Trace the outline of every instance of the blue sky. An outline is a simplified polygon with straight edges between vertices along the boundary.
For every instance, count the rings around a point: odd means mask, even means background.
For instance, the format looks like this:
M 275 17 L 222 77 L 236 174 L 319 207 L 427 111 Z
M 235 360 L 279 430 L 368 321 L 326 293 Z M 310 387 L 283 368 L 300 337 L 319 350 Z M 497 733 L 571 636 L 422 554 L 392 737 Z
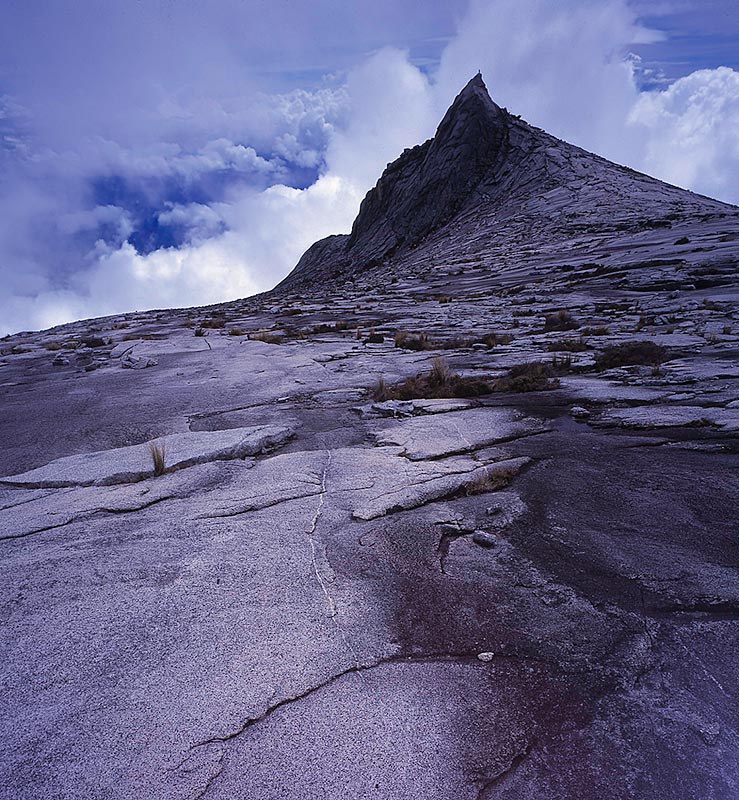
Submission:
M 69 320 L 136 309 L 217 302 L 269 288 L 282 278 L 314 239 L 348 229 L 362 199 L 387 162 L 431 134 L 454 94 L 480 68 L 495 100 L 561 137 L 666 180 L 734 203 L 739 200 L 739 6 L 732 0 L 459 0 L 433 4 L 419 0 L 296 1 L 280 0 L 95 0 L 5 0 L 0 11 L 0 328 L 0 333 L 43 327 Z

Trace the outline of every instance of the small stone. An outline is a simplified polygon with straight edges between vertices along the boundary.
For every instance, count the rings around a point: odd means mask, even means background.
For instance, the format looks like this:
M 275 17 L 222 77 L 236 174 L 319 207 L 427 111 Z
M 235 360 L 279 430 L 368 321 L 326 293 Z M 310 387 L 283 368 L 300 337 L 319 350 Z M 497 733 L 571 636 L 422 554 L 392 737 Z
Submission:
M 590 412 L 585 408 L 581 406 L 573 406 L 570 411 L 571 415 L 576 418 L 584 418 L 590 416 Z
M 121 365 L 123 368 L 134 369 L 141 369 L 149 367 L 156 366 L 158 362 L 154 359 L 142 356 L 143 357 L 136 357 L 127 352 L 121 359 Z
M 382 416 L 389 416 L 393 417 L 404 416 L 409 416 L 413 415 L 415 408 L 413 401 L 391 400 L 374 403 L 371 407 L 373 411 Z
M 703 726 L 700 730 L 701 736 L 708 745 L 715 745 L 719 738 L 720 734 L 720 725 L 713 723 Z
M 487 663 L 493 661 L 495 657 L 495 653 L 487 651 L 485 652 L 481 652 L 477 654 L 477 659 L 482 662 Z
M 472 539 L 475 544 L 485 548 L 493 548 L 497 543 L 497 537 L 485 531 L 477 530 L 473 534 Z

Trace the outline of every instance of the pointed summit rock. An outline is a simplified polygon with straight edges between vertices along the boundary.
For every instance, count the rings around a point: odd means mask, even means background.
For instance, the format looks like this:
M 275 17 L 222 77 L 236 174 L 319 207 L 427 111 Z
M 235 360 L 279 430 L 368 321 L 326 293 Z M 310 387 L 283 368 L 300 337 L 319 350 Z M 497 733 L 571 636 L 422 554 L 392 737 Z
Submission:
M 443 118 L 433 138 L 406 151 L 386 168 L 376 185 L 364 198 L 350 235 L 328 237 L 309 249 L 288 281 L 295 278 L 303 279 L 314 273 L 313 265 L 328 261 L 346 268 L 359 265 L 371 266 L 403 247 L 413 247 L 426 235 L 446 222 L 465 205 L 482 179 L 505 157 L 509 115 L 492 101 L 479 72 L 460 92 Z
M 498 106 L 489 95 L 481 74 L 477 73 L 459 93 L 441 121 L 434 137 L 406 151 L 386 168 L 375 187 L 365 196 L 350 234 L 332 236 L 316 243 L 305 253 L 292 273 L 277 288 L 308 287 L 338 280 L 363 280 L 390 268 L 395 275 L 417 274 L 430 264 L 466 257 L 470 262 L 491 263 L 504 269 L 509 257 L 556 244 L 561 257 L 584 234 L 616 232 L 635 234 L 651 227 L 669 227 L 674 217 L 722 213 L 735 208 L 672 186 L 613 163 L 548 134 Z
M 462 208 L 482 179 L 505 155 L 508 115 L 491 100 L 480 75 L 472 79 L 457 97 L 441 122 L 434 138 L 406 152 L 386 169 L 375 188 L 369 192 L 362 204 L 347 244 L 353 255 L 368 262 L 385 256 L 405 245 L 412 246 Z

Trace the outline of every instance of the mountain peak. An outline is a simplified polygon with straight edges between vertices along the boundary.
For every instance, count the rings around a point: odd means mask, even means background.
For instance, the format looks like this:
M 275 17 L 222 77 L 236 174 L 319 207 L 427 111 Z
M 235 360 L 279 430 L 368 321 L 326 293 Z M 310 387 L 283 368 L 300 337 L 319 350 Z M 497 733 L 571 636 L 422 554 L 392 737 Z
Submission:
M 479 97 L 486 101 L 490 104 L 495 105 L 490 96 L 486 85 L 483 79 L 481 71 L 472 77 L 458 95 L 454 103 L 458 101 L 465 102 L 474 97 Z
M 297 274 L 303 279 L 314 272 L 319 263 L 332 262 L 338 268 L 361 269 L 379 262 L 401 248 L 413 247 L 427 235 L 447 222 L 473 199 L 477 186 L 505 160 L 510 114 L 493 103 L 479 71 L 459 93 L 444 116 L 433 138 L 404 152 L 397 160 L 388 165 L 374 188 L 366 195 L 349 236 L 333 236 L 309 249 L 286 282 L 290 283 Z
M 508 114 L 493 102 L 482 78 L 482 74 L 478 72 L 455 98 L 438 127 L 434 141 L 443 142 L 451 138 L 469 143 L 467 149 L 482 150 L 498 149 L 501 129 L 506 127 Z
M 669 216 L 677 205 L 695 204 L 688 193 L 615 164 L 558 139 L 511 114 L 492 100 L 479 71 L 460 91 L 442 119 L 433 138 L 406 151 L 387 167 L 373 189 L 365 196 L 350 234 L 330 237 L 312 246 L 280 286 L 358 276 L 381 265 L 404 260 L 419 261 L 422 249 L 445 248 L 452 239 L 467 240 L 464 252 L 470 252 L 472 237 L 483 250 L 493 236 L 520 248 L 532 229 L 551 229 L 554 236 L 577 235 L 581 230 L 604 225 L 642 225 L 656 215 Z

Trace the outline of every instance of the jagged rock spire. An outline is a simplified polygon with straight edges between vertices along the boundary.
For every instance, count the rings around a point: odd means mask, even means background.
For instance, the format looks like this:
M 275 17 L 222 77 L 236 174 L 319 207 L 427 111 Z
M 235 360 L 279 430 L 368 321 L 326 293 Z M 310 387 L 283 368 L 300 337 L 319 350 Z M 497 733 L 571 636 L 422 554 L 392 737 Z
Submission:
M 406 152 L 386 169 L 374 189 L 369 192 L 362 204 L 347 246 L 366 261 L 375 260 L 403 245 L 415 243 L 456 213 L 499 157 L 506 138 L 507 114 L 491 100 L 481 75 L 472 78 L 456 98 L 442 120 L 433 139 Z

